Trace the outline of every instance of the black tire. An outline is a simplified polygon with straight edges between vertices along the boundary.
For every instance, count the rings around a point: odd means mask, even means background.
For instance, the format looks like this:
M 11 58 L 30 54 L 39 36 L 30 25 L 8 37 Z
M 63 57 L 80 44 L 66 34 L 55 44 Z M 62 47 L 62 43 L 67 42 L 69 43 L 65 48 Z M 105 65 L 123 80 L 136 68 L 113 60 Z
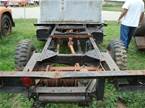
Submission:
M 20 41 L 16 47 L 15 59 L 16 69 L 19 70 L 23 70 L 23 69 L 26 65 L 33 53 L 33 52 L 35 49 L 30 40 L 22 40 L 24 41 Z
M 3 36 L 7 36 L 12 30 L 12 23 L 11 19 L 9 15 L 4 14 L 1 19 L 1 39 Z
M 109 45 L 108 48 L 107 48 L 111 56 L 114 60 L 118 66 L 121 70 L 126 70 L 127 68 L 127 52 L 125 48 L 123 43 L 121 41 L 117 40 L 116 41 L 112 41 Z

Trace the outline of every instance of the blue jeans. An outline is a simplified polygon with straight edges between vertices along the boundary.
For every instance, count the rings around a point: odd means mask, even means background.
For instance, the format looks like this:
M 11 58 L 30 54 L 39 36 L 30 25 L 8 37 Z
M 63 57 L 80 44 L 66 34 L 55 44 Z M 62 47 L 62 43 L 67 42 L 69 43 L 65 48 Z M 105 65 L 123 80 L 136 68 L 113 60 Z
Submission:
M 123 25 L 121 23 L 120 32 L 120 39 L 124 44 L 126 49 L 128 49 L 128 47 L 132 38 L 133 35 L 136 29 L 136 27 L 132 27 Z

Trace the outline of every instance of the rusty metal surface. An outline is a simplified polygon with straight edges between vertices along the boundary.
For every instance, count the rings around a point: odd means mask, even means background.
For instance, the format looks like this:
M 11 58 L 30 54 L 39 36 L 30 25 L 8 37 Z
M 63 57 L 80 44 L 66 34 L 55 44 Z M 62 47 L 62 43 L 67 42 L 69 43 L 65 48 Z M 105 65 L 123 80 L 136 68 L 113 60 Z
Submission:
M 44 47 L 41 53 L 35 53 L 35 51 L 25 67 L 23 71 L 25 72 L 29 72 L 34 71 L 36 67 L 39 67 L 40 69 L 36 68 L 41 71 L 41 67 L 35 65 L 39 62 L 43 63 L 44 60 L 49 60 L 49 64 L 51 64 L 52 62 L 53 61 L 57 63 L 61 64 L 73 63 L 75 61 L 77 63 L 81 63 L 81 66 L 83 62 L 85 63 L 89 61 L 90 62 L 97 60 L 98 60 L 102 59 L 101 55 L 102 56 L 100 51 L 91 35 L 89 33 L 86 25 L 77 25 L 78 28 L 75 28 L 75 25 L 55 25 L 55 27 L 53 29 L 50 37 L 48 37 L 47 42 L 46 42 Z M 80 53 L 82 54 L 76 54 L 75 47 L 74 49 L 75 38 L 80 38 L 80 40 L 85 38 L 89 40 L 90 40 L 90 45 L 91 43 L 94 49 L 95 50 L 93 50 L 89 52 L 84 53 L 86 54 Z M 60 38 L 63 41 L 67 39 L 68 39 L 68 48 L 71 52 L 73 54 L 65 54 L 64 56 L 60 56 L 62 55 L 58 53 L 62 44 L 56 45 L 57 46 L 56 50 L 49 50 L 49 47 L 51 47 L 51 42 L 56 41 L 53 39 L 57 39 L 56 40 Z M 57 35 L 56 36 L 57 32 L 60 32 L 61 35 Z M 56 29 L 61 29 L 61 31 L 56 31 L 58 30 Z M 63 36 L 63 33 L 65 33 L 67 34 Z M 83 29 L 83 31 L 80 31 L 80 29 Z M 71 59 L 72 62 L 68 61 Z M 80 42 L 79 45 L 77 46 L 80 46 Z M 84 60 L 79 60 L 82 59 Z M 80 52 L 82 52 L 81 50 Z M 64 32 L 61 32 L 62 31 Z M 56 51 L 58 52 L 55 52 Z M 68 59 L 65 59 L 66 58 Z M 50 62 L 51 60 L 51 63 Z M 61 60 L 61 63 L 60 62 Z
M 66 22 L 60 21 L 44 21 L 38 22 L 38 25 L 45 25 L 58 24 L 102 24 L 104 22 L 100 21 L 102 22 L 89 21 L 77 21 L 73 20 L 75 21 L 64 21 Z M 37 24 L 36 23 L 36 25 L 37 25 Z
M 113 71 L 120 71 L 119 67 L 117 65 L 108 52 L 104 53 L 102 51 L 101 55 L 102 54 L 104 60 L 107 64 L 108 65 L 110 70 Z
M 98 55 L 99 60 L 101 60 L 102 62 L 103 59 L 100 51 L 97 45 L 96 44 L 96 43 L 94 39 L 95 38 L 90 37 L 90 40 L 93 47 L 95 51 L 94 55 L 95 53 L 97 57 Z
M 78 38 L 79 39 L 80 38 L 82 39 L 85 38 L 83 39 L 88 38 L 93 36 L 86 34 L 88 35 L 84 34 L 85 35 L 81 34 L 83 35 L 79 34 L 77 35 L 76 33 L 75 35 L 73 34 L 69 35 L 56 35 L 52 36 L 52 38 L 61 39 L 70 38 L 68 37 L 73 38 Z
M 127 70 L 125 71 L 100 71 L 96 72 L 98 71 L 87 72 L 83 71 L 85 72 L 71 72 L 73 71 L 67 72 L 47 72 L 43 71 L 39 72 L 0 72 L 0 78 L 6 78 L 10 77 L 8 78 L 19 77 L 24 77 L 39 78 L 43 78 L 41 79 L 46 78 L 85 78 L 83 79 L 88 78 L 92 78 L 107 77 L 118 77 L 133 76 L 145 76 L 145 70 Z
M 86 87 L 36 87 L 35 91 L 36 90 L 35 92 L 37 93 L 41 93 L 45 94 L 46 93 L 60 93 L 58 94 L 63 93 L 63 94 L 72 93 L 86 93 Z
M 60 103 L 67 102 L 72 102 L 70 103 L 76 102 L 74 103 L 78 102 L 77 103 L 81 102 L 88 101 L 88 99 L 87 101 L 85 96 L 75 96 L 77 95 L 73 96 L 75 95 L 66 96 L 68 95 L 64 96 L 59 95 L 57 96 L 50 96 L 44 95 L 40 95 L 39 97 L 39 101 L 48 102 L 56 102 L 54 103 L 60 102 L 58 103 L 62 102 Z
M 73 38 L 69 38 L 68 45 L 69 48 L 72 54 L 76 54 L 75 50 L 73 44 L 74 46 Z
M 96 67 L 90 66 L 92 67 L 88 66 L 83 66 L 85 67 L 77 66 L 70 66 L 68 67 L 51 67 L 50 66 L 49 71 L 82 71 L 80 70 L 85 69 L 89 71 L 95 71 L 96 70 L 97 72 L 98 68 Z
M 33 54 L 30 59 L 26 65 L 23 70 L 26 71 L 27 71 L 31 72 L 36 64 L 38 60 L 39 62 L 40 60 L 40 53 L 33 53 Z

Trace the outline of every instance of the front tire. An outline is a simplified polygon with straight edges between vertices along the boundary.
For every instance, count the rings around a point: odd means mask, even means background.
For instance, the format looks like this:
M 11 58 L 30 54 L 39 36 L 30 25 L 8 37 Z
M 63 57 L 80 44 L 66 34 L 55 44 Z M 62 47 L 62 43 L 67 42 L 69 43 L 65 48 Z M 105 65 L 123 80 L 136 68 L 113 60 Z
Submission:
M 109 45 L 108 48 L 107 48 L 111 56 L 121 70 L 126 70 L 127 68 L 127 53 L 124 45 L 121 41 L 117 40 L 116 41 L 112 41 Z
M 15 59 L 16 69 L 19 70 L 23 70 L 23 68 L 24 68 L 31 57 L 33 53 L 34 49 L 35 50 L 34 46 L 33 46 L 31 41 L 29 40 L 23 40 L 21 41 L 20 41 L 16 47 Z

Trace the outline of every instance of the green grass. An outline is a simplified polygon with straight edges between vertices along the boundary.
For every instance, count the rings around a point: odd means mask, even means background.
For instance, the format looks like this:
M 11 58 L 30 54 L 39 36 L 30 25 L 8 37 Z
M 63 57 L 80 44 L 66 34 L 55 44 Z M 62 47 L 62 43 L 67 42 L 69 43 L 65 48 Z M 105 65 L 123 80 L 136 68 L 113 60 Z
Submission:
M 35 23 L 35 21 L 33 20 L 16 20 L 16 26 L 17 27 L 13 28 L 13 30 L 12 34 L 2 40 L 0 40 L 0 70 L 13 70 L 15 69 L 14 58 L 15 50 L 17 43 L 21 40 L 25 39 L 29 39 L 33 40 L 33 43 L 37 45 L 35 46 L 39 46 L 39 42 L 37 40 L 35 36 L 35 26 L 34 28 L 33 23 Z
M 121 11 L 122 9 L 122 3 L 105 3 L 103 6 L 103 10 L 106 11 Z
M 35 29 L 36 29 L 33 25 L 34 22 L 35 24 L 35 20 L 15 20 L 16 26 L 13 30 L 12 34 L 2 40 L 0 40 L 0 70 L 3 71 L 10 71 L 15 70 L 15 65 L 14 61 L 15 49 L 18 42 L 23 39 L 28 39 L 28 38 L 32 40 L 34 45 L 38 47 L 39 49 L 42 45 L 42 43 L 37 41 L 35 34 Z M 105 97 L 103 102 L 99 102 L 95 103 L 95 102 L 91 105 L 92 107 L 90 108 L 116 108 L 117 97 L 122 97 L 125 101 L 128 108 L 144 108 L 145 106 L 145 92 L 123 92 L 123 93 L 116 90 L 113 85 L 106 83 L 105 93 Z M 31 106 L 31 102 L 23 96 L 19 94 L 2 94 L 1 92 L 0 97 L 0 108 L 30 108 Z M 134 40 L 133 38 L 128 53 L 128 69 L 145 69 L 145 59 L 144 61 L 145 56 L 145 52 L 139 52 L 136 47 Z M 108 23 L 108 27 L 105 27 L 105 34 L 107 35 L 104 39 L 104 41 L 103 48 L 107 48 L 107 46 L 111 40 L 120 38 L 119 37 L 119 25 L 115 22 L 106 22 Z M 67 105 L 48 105 L 48 108 L 78 108 L 77 106 Z

